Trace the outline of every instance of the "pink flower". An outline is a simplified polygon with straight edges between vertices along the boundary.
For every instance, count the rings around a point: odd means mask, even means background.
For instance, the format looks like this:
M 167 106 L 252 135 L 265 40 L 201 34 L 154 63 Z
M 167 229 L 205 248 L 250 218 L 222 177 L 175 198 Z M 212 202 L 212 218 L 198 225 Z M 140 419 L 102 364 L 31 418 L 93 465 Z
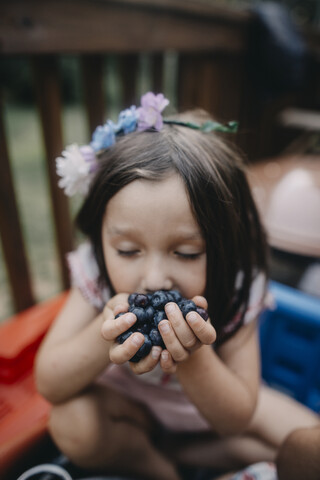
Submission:
M 141 107 L 137 108 L 138 118 L 138 131 L 143 131 L 148 129 L 153 128 L 159 131 L 163 125 L 163 121 L 161 113 L 164 109 L 169 103 L 169 100 L 165 98 L 163 94 L 156 94 L 149 92 L 141 97 Z

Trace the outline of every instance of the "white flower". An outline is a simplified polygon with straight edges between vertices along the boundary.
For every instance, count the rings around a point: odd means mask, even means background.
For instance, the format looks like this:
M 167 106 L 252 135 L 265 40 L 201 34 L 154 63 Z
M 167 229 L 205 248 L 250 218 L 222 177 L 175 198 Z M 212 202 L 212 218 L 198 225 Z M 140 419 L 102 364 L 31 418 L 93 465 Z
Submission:
M 82 155 L 81 148 L 77 144 L 73 144 L 66 147 L 66 149 L 62 152 L 62 156 L 56 159 L 56 169 L 57 173 L 61 178 L 58 183 L 59 187 L 64 189 L 66 195 L 72 196 L 76 193 L 86 195 L 88 191 L 92 175 L 91 175 L 94 170 L 94 166 L 95 158 L 93 148 L 91 160 L 90 160 L 87 155 Z

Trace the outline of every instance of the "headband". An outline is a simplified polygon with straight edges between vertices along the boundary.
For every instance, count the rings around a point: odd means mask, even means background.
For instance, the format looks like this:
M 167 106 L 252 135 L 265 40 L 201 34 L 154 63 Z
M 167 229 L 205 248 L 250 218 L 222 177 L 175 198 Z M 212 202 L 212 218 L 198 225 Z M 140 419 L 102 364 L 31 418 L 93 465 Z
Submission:
M 120 112 L 117 124 L 108 119 L 105 124 L 96 128 L 93 134 L 90 144 L 81 146 L 74 144 L 68 146 L 56 160 L 56 170 L 59 177 L 58 186 L 62 188 L 67 196 L 72 196 L 77 193 L 86 195 L 89 189 L 90 184 L 98 165 L 98 157 L 116 142 L 117 136 L 124 135 L 136 131 L 143 131 L 152 129 L 160 132 L 164 124 L 182 126 L 207 133 L 214 131 L 225 133 L 235 133 L 238 127 L 238 123 L 233 121 L 224 125 L 214 121 L 207 121 L 202 124 L 177 120 L 166 119 L 162 117 L 162 112 L 170 102 L 162 93 L 156 94 L 149 92 L 141 97 L 141 107 L 132 106 Z

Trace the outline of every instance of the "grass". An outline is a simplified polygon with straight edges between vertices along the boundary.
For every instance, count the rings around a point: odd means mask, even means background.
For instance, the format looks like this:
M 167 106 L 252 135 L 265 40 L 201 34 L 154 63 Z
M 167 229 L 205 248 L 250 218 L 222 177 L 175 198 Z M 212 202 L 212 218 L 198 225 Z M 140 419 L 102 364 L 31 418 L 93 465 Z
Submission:
M 52 296 L 61 290 L 58 267 L 58 261 L 55 244 L 45 158 L 43 143 L 37 113 L 34 109 L 8 106 L 5 109 L 5 121 L 9 145 L 9 152 L 16 195 L 26 249 L 33 280 L 33 287 L 37 302 Z M 66 144 L 73 142 L 86 143 L 88 138 L 84 115 L 80 106 L 66 108 L 63 113 L 64 140 Z M 0 320 L 3 320 L 14 312 L 2 250 L 0 250 Z M 70 209 L 75 210 L 76 206 L 73 202 Z

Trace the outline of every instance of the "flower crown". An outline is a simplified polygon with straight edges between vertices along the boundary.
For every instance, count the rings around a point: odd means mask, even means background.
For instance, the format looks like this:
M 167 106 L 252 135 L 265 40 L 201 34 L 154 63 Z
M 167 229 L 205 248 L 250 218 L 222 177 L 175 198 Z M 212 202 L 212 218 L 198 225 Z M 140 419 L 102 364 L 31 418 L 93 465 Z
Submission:
M 66 147 L 61 156 L 56 159 L 56 169 L 57 173 L 60 178 L 58 184 L 64 191 L 67 196 L 72 196 L 77 193 L 86 195 L 89 189 L 90 184 L 98 165 L 98 156 L 115 143 L 117 136 L 124 135 L 136 131 L 143 131 L 151 129 L 158 131 L 162 129 L 164 123 L 169 124 L 182 126 L 201 131 L 205 133 L 216 131 L 227 133 L 236 133 L 238 126 L 237 122 L 230 122 L 224 125 L 214 121 L 207 121 L 200 125 L 195 123 L 176 120 L 166 119 L 162 117 L 162 112 L 169 103 L 169 100 L 162 94 L 156 94 L 149 92 L 141 97 L 141 107 L 132 106 L 120 112 L 117 124 L 108 119 L 105 124 L 96 128 L 93 134 L 92 139 L 89 145 L 78 146 L 77 144 L 73 144 Z

